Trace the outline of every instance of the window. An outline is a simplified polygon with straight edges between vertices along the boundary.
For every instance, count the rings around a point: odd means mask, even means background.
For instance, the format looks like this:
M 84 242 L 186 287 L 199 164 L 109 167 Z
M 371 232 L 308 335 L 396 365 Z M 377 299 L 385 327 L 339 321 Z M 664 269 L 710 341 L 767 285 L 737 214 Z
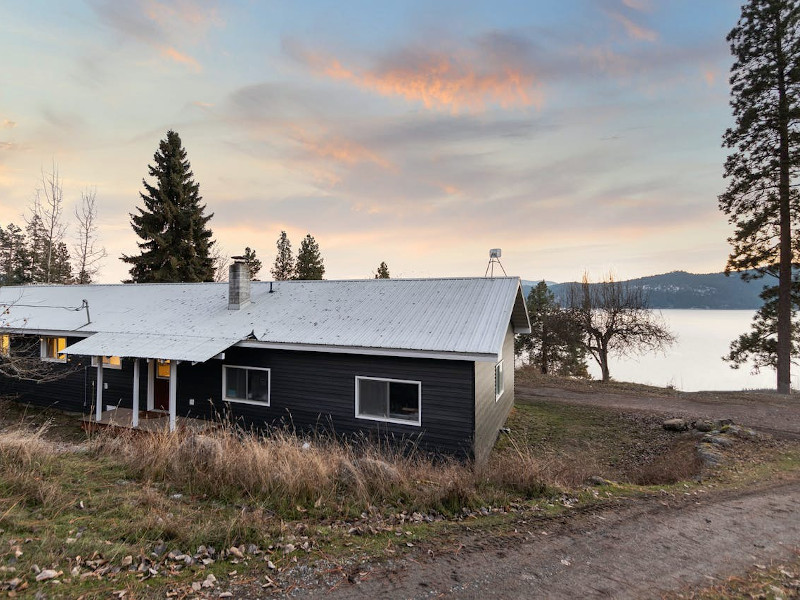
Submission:
M 356 417 L 366 419 L 417 425 L 421 425 L 421 382 L 356 376 Z
M 162 379 L 169 379 L 170 375 L 170 360 L 164 360 L 158 359 L 156 367 L 156 377 Z
M 118 356 L 102 356 L 102 365 L 104 368 L 121 369 L 121 358 Z M 92 357 L 92 366 L 98 366 L 98 357 L 94 356 L 96 357 Z
M 270 406 L 270 369 L 266 368 L 238 366 L 225 366 L 223 368 L 223 400 L 233 402 Z
M 2 334 L 0 337 L 0 356 L 6 357 L 10 356 L 10 334 Z
M 502 360 L 495 365 L 495 401 L 497 402 L 502 395 L 504 391 L 504 381 L 503 364 Z
M 41 339 L 40 347 L 41 349 L 41 359 L 45 361 L 58 362 L 66 362 L 68 357 L 62 352 L 66 346 L 66 338 L 60 337 L 45 337 Z

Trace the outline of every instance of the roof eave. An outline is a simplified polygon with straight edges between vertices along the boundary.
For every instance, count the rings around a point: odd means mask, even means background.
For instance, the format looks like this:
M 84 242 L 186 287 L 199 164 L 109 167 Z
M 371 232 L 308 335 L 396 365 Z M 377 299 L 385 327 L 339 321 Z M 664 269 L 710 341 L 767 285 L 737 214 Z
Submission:
M 495 353 L 460 352 L 395 348 L 385 348 L 325 345 L 275 342 L 254 340 L 239 341 L 235 346 L 245 348 L 258 348 L 287 350 L 309 352 L 322 352 L 340 354 L 354 354 L 376 356 L 385 356 L 411 358 L 425 358 L 445 360 L 455 360 L 475 362 L 496 362 L 500 357 Z

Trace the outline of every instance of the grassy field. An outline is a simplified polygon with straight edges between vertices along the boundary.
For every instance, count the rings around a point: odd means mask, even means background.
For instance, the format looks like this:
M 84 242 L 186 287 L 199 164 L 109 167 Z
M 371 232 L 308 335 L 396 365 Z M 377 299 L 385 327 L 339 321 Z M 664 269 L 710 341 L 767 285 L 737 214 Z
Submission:
M 102 434 L 87 439 L 74 416 L 30 410 L 5 401 L 0 407 L 0 589 L 21 597 L 45 590 L 49 597 L 154 597 L 214 594 L 238 583 L 259 580 L 267 592 L 287 591 L 280 573 L 304 565 L 336 575 L 366 559 L 394 557 L 424 548 L 437 552 L 456 547 L 465 530 L 500 533 L 528 514 L 556 514 L 581 503 L 598 503 L 619 495 L 646 494 L 680 485 L 700 485 L 699 480 L 768 476 L 775 471 L 798 468 L 794 448 L 743 442 L 730 453 L 729 465 L 715 473 L 703 469 L 694 450 L 696 439 L 689 433 L 664 433 L 659 418 L 544 402 L 516 405 L 488 468 L 476 470 L 455 461 L 433 461 L 423 456 L 405 456 L 367 445 L 355 449 L 326 439 L 299 439 L 282 431 L 264 439 L 225 428 L 212 436 Z M 618 482 L 597 487 L 587 484 L 590 477 Z

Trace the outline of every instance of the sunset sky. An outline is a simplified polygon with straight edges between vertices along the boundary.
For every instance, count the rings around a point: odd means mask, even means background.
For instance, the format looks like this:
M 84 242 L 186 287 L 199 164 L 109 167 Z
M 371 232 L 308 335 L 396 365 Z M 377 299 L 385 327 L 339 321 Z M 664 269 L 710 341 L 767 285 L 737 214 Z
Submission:
M 181 134 L 221 249 L 230 256 L 251 245 L 266 265 L 260 277 L 267 278 L 280 231 L 285 229 L 296 248 L 307 231 L 316 237 L 326 261 L 326 278 L 369 278 L 382 260 L 396 277 L 483 275 L 491 247 L 500 247 L 508 274 L 562 281 L 609 272 L 625 278 L 682 269 L 700 273 L 724 269 L 730 229 L 715 200 L 723 188 L 721 135 L 731 123 L 727 77 L 731 62 L 725 36 L 739 17 L 738 0 L 599 0 L 311 2 L 150 0 L 0 1 L 0 224 L 21 223 L 44 169 L 59 165 L 68 212 L 84 188 L 96 188 L 100 208 L 101 240 L 108 252 L 99 280 L 115 283 L 128 275 L 119 255 L 138 251 L 128 214 L 141 204 L 139 192 L 158 143 L 170 128 Z

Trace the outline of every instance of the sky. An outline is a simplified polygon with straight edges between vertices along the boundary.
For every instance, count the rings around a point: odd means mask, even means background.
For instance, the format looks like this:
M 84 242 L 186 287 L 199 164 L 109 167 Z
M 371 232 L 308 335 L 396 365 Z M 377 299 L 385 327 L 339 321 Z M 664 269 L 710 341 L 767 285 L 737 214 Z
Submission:
M 143 205 L 139 196 L 159 141 L 173 128 L 181 136 L 222 253 L 235 256 L 250 245 L 265 265 L 260 278 L 267 279 L 280 231 L 285 230 L 296 249 L 307 232 L 318 240 L 329 279 L 370 278 L 383 260 L 394 277 L 483 276 L 490 248 L 501 248 L 505 271 L 529 279 L 576 280 L 585 272 L 595 279 L 609 272 L 622 279 L 677 270 L 712 272 L 724 269 L 731 229 L 716 203 L 724 188 L 722 134 L 732 124 L 727 77 L 732 61 L 724 38 L 740 15 L 737 0 L 590 0 L 396 1 L 0 0 L 0 224 L 21 223 L 45 172 L 58 165 L 68 215 L 84 189 L 97 190 L 101 241 L 108 253 L 98 279 L 108 283 L 125 279 L 128 267 L 118 257 L 138 252 L 129 214 Z

